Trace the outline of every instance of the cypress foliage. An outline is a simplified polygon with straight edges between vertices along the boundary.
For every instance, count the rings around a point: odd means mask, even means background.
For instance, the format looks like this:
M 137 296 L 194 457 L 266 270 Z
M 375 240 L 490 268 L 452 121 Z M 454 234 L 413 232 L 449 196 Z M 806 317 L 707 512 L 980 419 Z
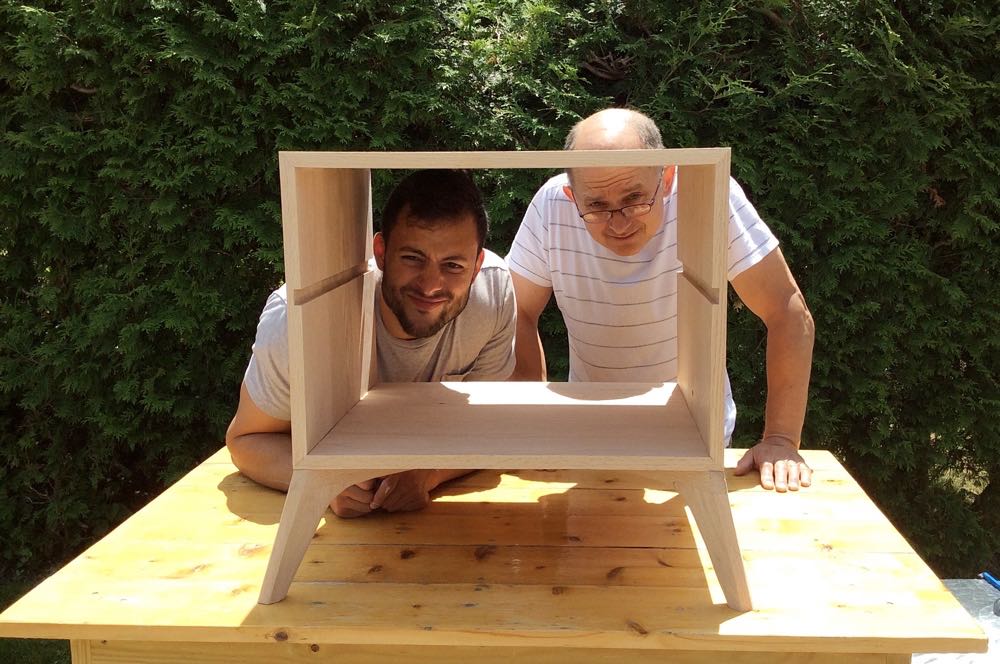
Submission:
M 1000 87 L 996 65 L 1000 19 L 989 1 L 710 0 L 702 3 L 535 0 L 332 2 L 277 1 L 44 2 L 0 3 L 0 528 L 8 535 L 0 554 L 2 572 L 33 570 L 80 550 L 221 444 L 264 298 L 282 279 L 277 150 L 556 149 L 575 120 L 609 104 L 631 104 L 656 118 L 669 146 L 732 145 L 735 174 L 777 235 L 817 321 L 817 340 L 805 445 L 835 450 L 939 574 L 968 576 L 1000 560 L 1000 439 L 998 377 L 1000 242 Z M 740 410 L 737 441 L 751 443 L 762 425 L 764 329 L 734 297 L 730 300 L 729 365 Z M 548 173 L 497 171 L 481 174 L 494 226 L 490 247 L 505 254 L 527 201 Z M 566 375 L 565 333 L 556 311 L 541 323 L 553 375 Z M 398 174 L 378 174 L 377 204 Z

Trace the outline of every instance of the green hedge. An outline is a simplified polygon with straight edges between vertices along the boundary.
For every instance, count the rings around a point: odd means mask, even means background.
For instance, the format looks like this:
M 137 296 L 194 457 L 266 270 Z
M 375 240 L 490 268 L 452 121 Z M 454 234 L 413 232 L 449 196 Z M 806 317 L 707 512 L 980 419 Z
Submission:
M 835 450 L 926 558 L 944 575 L 968 575 L 1000 562 L 1000 438 L 998 380 L 1000 89 L 996 69 L 999 23 L 993 3 L 916 1 L 590 2 L 487 0 L 460 2 L 161 2 L 8 2 L 0 5 L 0 328 L 0 563 L 3 573 L 34 571 L 81 549 L 218 446 L 232 412 L 260 306 L 283 276 L 276 154 L 281 149 L 554 149 L 575 120 L 609 104 L 630 104 L 654 116 L 671 146 L 732 145 L 735 173 L 778 236 L 815 316 L 818 337 L 805 444 Z M 761 427 L 763 330 L 759 322 L 733 299 L 730 316 L 729 364 L 741 410 L 736 437 L 750 443 Z M 505 253 L 527 202 L 545 172 L 493 172 L 483 175 L 495 228 L 489 246 Z M 553 373 L 565 372 L 564 329 L 553 311 L 542 322 Z

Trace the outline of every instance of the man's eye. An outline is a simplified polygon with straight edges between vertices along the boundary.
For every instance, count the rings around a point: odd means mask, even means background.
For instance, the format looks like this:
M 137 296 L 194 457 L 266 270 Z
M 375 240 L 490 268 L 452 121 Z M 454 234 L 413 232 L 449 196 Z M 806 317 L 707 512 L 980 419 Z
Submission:
M 456 273 L 464 271 L 465 267 L 464 265 L 456 263 L 446 263 L 444 268 L 450 272 Z
M 416 263 L 420 261 L 420 257 L 412 255 L 402 255 L 401 260 L 408 262 Z

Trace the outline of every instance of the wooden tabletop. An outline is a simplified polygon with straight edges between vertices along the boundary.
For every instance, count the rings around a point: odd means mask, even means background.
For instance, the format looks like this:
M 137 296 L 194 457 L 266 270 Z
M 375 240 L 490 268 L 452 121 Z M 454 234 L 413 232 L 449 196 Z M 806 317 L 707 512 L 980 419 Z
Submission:
M 760 489 L 756 474 L 741 479 L 731 474 L 740 451 L 726 450 L 730 496 L 755 610 L 741 614 L 727 607 L 707 556 L 677 494 L 651 491 L 618 471 L 482 471 L 451 483 L 423 512 L 340 520 L 327 512 L 285 601 L 265 607 L 256 602 L 283 501 L 283 494 L 260 487 L 239 475 L 223 448 L 129 520 L 0 615 L 0 636 L 137 641 L 492 646 L 868 653 L 984 652 L 987 642 L 982 631 L 829 452 L 806 451 L 805 456 L 816 472 L 812 488 L 782 495 Z

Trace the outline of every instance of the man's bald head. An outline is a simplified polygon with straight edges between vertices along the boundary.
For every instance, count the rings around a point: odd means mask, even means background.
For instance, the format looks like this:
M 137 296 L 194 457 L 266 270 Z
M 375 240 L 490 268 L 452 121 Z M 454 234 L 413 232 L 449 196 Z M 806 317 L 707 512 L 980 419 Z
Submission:
M 634 167 L 597 166 L 567 169 L 568 185 L 563 187 L 564 193 L 576 206 L 588 233 L 594 241 L 620 256 L 631 256 L 641 251 L 662 226 L 664 217 L 663 194 L 659 193 L 664 183 L 665 170 L 660 166 Z M 660 133 L 653 121 L 641 113 L 626 109 L 607 109 L 589 116 L 575 125 L 567 137 L 565 148 L 569 150 L 600 150 L 659 149 L 663 147 Z M 593 221 L 593 213 L 598 213 L 598 221 Z M 583 215 L 591 215 L 590 221 Z
M 570 150 L 641 149 L 660 149 L 664 147 L 660 133 L 654 122 L 644 114 L 628 109 L 611 108 L 600 111 L 578 122 L 568 134 L 563 149 Z

